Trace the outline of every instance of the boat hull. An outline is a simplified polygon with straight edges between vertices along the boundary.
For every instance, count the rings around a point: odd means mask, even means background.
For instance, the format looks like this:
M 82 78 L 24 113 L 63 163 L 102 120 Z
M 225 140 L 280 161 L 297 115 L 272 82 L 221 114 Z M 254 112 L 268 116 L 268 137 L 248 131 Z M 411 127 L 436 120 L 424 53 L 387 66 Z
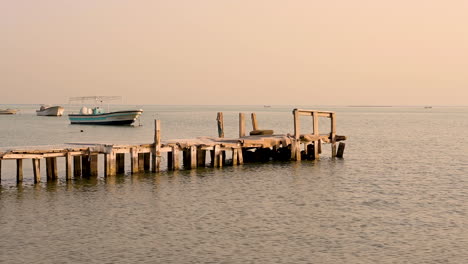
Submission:
M 77 114 L 69 114 L 68 116 L 70 120 L 71 124 L 75 124 L 98 125 L 130 125 L 136 121 L 141 114 L 142 114 L 143 110 L 127 110 L 125 111 L 120 111 L 89 115 Z
M 38 116 L 62 116 L 64 112 L 64 108 L 60 106 L 52 106 L 54 107 L 49 107 L 42 110 L 36 110 L 37 117 Z
M 0 115 L 12 115 L 17 113 L 19 111 L 16 109 L 0 109 Z

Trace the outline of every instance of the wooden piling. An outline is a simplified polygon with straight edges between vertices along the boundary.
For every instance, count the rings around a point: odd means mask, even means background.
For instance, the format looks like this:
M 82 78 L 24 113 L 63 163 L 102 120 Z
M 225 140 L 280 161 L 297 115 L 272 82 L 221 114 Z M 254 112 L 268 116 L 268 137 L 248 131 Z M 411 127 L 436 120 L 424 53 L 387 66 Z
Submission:
M 66 154 L 66 180 L 71 180 L 72 178 L 72 169 L 73 157 L 68 151 Z
M 193 169 L 197 168 L 197 147 L 195 146 L 190 146 L 190 168 Z
M 116 167 L 117 173 L 124 173 L 125 171 L 125 154 L 123 153 L 116 153 Z
M 245 137 L 246 133 L 245 132 L 245 114 L 243 113 L 239 113 L 239 138 Z
M 144 157 L 145 159 L 144 153 L 138 153 L 138 170 L 140 171 L 144 171 Z
M 58 178 L 58 177 L 57 158 L 53 157 L 48 157 L 50 158 L 46 158 L 46 164 L 47 180 L 54 180 Z
M 17 183 L 19 183 L 23 181 L 23 161 L 22 159 L 18 159 L 16 160 L 17 168 L 17 174 L 16 172 Z
M 84 177 L 89 177 L 90 175 L 90 156 L 88 155 L 82 155 L 81 157 L 82 175 Z
M 131 172 L 134 173 L 138 173 L 139 169 L 138 151 L 139 150 L 135 147 L 134 147 L 130 149 L 131 163 Z
M 204 167 L 206 162 L 206 151 L 201 147 L 197 147 L 197 166 L 200 167 Z
M 143 154 L 143 170 L 146 171 L 150 171 L 150 167 L 151 153 L 148 152 Z
M 319 115 L 317 111 L 313 111 L 312 113 L 313 123 L 313 134 L 314 136 L 318 136 L 320 135 L 319 128 Z M 313 140 L 314 150 L 313 148 L 314 153 L 313 154 L 314 160 L 319 160 L 319 155 L 321 152 L 321 144 L 320 140 L 315 140 L 314 142 Z M 319 145 L 320 143 L 320 147 Z
M 254 130 L 259 130 L 258 125 L 256 114 L 257 113 L 251 113 L 252 129 L 252 130 L 256 131 Z
M 223 114 L 222 112 L 218 112 L 217 115 L 218 134 L 219 139 L 220 138 L 224 138 L 224 125 Z
M 81 157 L 79 156 L 74 156 L 73 159 L 73 173 L 74 177 L 80 177 L 82 172 L 81 171 Z
M 160 124 L 160 120 L 155 120 L 155 127 L 154 144 L 154 148 L 152 154 L 152 172 L 156 172 L 160 171 L 161 155 L 160 148 L 161 150 L 161 137 Z
M 332 158 L 336 157 L 336 115 L 335 113 L 331 113 L 330 115 L 331 121 L 331 133 L 330 137 L 331 149 L 331 154 Z
M 238 149 L 234 148 L 232 150 L 232 165 L 235 166 L 238 164 L 238 151 L 239 153 Z
M 178 170 L 180 169 L 179 154 L 179 147 L 177 146 L 172 146 L 171 159 L 171 170 Z
M 0 183 L 1 181 L 2 167 L 2 159 L 0 159 Z
M 34 183 L 39 183 L 41 181 L 40 166 L 40 159 L 32 159 L 32 163 L 34 178 Z
M 116 153 L 113 151 L 109 152 L 111 153 L 106 153 L 104 157 L 105 159 L 105 176 L 112 176 L 116 175 L 117 169 L 116 170 L 117 165 L 116 158 Z
M 338 146 L 338 150 L 336 156 L 336 157 L 341 158 L 343 158 L 343 156 L 345 148 L 345 144 L 344 142 L 340 142 Z
M 90 176 L 94 177 L 98 176 L 98 155 L 96 154 L 94 155 L 90 155 Z

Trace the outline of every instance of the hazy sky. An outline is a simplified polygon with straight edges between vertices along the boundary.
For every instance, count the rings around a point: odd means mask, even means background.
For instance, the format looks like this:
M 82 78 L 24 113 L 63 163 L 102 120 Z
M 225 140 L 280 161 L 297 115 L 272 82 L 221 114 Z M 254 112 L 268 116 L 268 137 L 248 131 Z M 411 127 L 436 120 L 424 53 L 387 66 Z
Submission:
M 306 0 L 147 0 L 0 0 L 0 103 L 66 103 L 69 97 L 95 95 L 121 95 L 128 104 L 220 104 L 359 105 L 364 104 L 389 105 L 468 105 L 468 0 L 328 0 L 324 1 Z

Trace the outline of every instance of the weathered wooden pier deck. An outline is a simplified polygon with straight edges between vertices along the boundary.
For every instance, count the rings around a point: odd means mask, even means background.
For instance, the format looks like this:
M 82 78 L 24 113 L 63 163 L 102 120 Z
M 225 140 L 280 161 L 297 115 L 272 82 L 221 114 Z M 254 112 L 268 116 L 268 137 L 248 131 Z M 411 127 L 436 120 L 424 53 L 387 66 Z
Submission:
M 0 181 L 2 160 L 16 160 L 16 179 L 18 183 L 23 182 L 23 160 L 28 159 L 32 160 L 32 168 L 35 183 L 39 183 L 41 179 L 40 167 L 41 161 L 45 159 L 47 180 L 54 180 L 58 178 L 57 158 L 65 158 L 65 179 L 70 180 L 74 177 L 89 177 L 98 176 L 98 155 L 104 155 L 104 173 L 106 177 L 125 172 L 125 155 L 130 154 L 131 173 L 137 173 L 143 171 L 157 172 L 161 170 L 162 153 L 167 154 L 167 170 L 191 169 L 208 166 L 215 167 L 222 167 L 228 165 L 234 166 L 248 162 L 276 160 L 318 160 L 322 151 L 322 144 L 331 144 L 331 158 L 343 157 L 345 144 L 340 142 L 337 149 L 337 141 L 347 140 L 345 136 L 336 135 L 336 116 L 334 112 L 324 111 L 293 109 L 294 123 L 294 134 L 273 134 L 273 130 L 259 130 L 255 112 L 251 114 L 252 131 L 246 136 L 245 113 L 239 113 L 239 138 L 224 138 L 224 127 L 223 114 L 219 112 L 217 117 L 218 131 L 218 137 L 200 137 L 193 139 L 181 139 L 161 141 L 161 127 L 160 120 L 155 120 L 155 127 L 154 142 L 149 144 L 137 144 L 123 145 L 103 143 L 96 144 L 80 143 L 71 143 L 62 145 L 48 146 L 0 148 Z M 311 116 L 314 130 L 309 133 L 301 133 L 300 126 L 300 116 Z M 319 128 L 319 118 L 326 118 L 330 120 L 330 133 L 321 134 Z M 231 158 L 227 160 L 227 153 Z

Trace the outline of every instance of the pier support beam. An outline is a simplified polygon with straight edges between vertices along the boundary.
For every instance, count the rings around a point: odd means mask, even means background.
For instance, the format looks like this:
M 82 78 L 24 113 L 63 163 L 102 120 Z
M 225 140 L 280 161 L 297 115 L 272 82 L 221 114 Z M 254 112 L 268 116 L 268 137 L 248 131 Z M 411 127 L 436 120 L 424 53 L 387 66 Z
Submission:
M 0 181 L 1 183 L 1 179 L 2 167 L 2 161 L 0 158 Z
M 90 156 L 90 176 L 94 177 L 98 176 L 98 155 L 96 154 Z
M 125 153 L 116 153 L 116 167 L 117 173 L 124 173 L 125 171 Z
M 41 179 L 40 168 L 40 159 L 32 159 L 32 163 L 34 178 L 34 183 L 40 183 Z
M 170 152 L 168 152 L 168 169 L 173 170 L 178 170 L 180 169 L 179 154 L 179 150 L 178 146 L 172 146 L 172 151 Z
M 336 157 L 336 150 L 337 152 L 336 145 L 336 115 L 335 113 L 331 113 L 330 115 L 331 121 L 331 133 L 330 137 L 331 149 L 331 157 L 334 158 Z
M 138 154 L 138 149 L 136 148 L 131 148 L 131 172 L 134 173 L 138 173 L 139 169 Z
M 81 177 L 81 172 L 82 174 L 81 167 L 81 157 L 79 156 L 74 156 L 73 159 L 73 173 L 74 177 Z
M 68 152 L 66 155 L 66 180 L 71 180 L 72 178 L 72 170 L 73 156 Z
M 195 146 L 190 146 L 190 168 L 193 169 L 197 168 L 197 147 Z
M 155 127 L 154 144 L 154 148 L 152 154 L 152 172 L 159 172 L 160 170 L 161 156 L 160 148 L 161 150 L 161 127 L 160 120 L 155 120 Z
M 46 158 L 46 164 L 47 180 L 55 180 L 58 178 L 57 159 L 58 158 L 52 157 L 50 158 Z
M 90 156 L 88 155 L 82 155 L 81 158 L 82 172 L 82 176 L 85 177 L 89 177 L 90 175 Z
M 23 181 L 23 161 L 22 159 L 18 159 L 16 160 L 17 168 L 17 174 L 16 172 L 17 183 L 19 183 Z
M 206 150 L 202 149 L 201 147 L 197 147 L 197 166 L 200 167 L 205 167 L 206 163 Z
M 340 142 L 338 146 L 338 150 L 336 156 L 336 157 L 341 158 L 343 158 L 343 156 L 345 148 L 345 143 L 341 142 Z
M 138 171 L 143 171 L 145 170 L 144 166 L 145 160 L 144 162 L 145 157 L 144 154 L 146 153 L 138 153 Z
M 111 151 L 111 153 L 109 153 L 105 154 L 104 159 L 105 157 L 105 176 L 112 176 L 116 175 L 116 156 L 115 152 Z

